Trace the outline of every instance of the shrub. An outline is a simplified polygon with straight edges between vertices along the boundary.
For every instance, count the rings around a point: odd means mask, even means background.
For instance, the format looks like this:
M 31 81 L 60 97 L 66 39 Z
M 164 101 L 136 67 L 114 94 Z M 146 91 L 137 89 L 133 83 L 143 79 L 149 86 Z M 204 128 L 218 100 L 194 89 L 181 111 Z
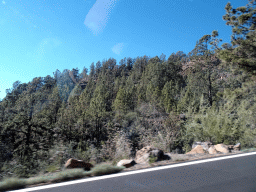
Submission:
M 56 165 L 49 165 L 48 167 L 47 165 L 46 171 L 49 172 L 53 172 L 59 169 L 60 167 Z
M 156 162 L 157 158 L 157 157 L 152 156 L 154 155 L 150 155 L 149 158 L 149 163 L 150 165 L 155 162 Z

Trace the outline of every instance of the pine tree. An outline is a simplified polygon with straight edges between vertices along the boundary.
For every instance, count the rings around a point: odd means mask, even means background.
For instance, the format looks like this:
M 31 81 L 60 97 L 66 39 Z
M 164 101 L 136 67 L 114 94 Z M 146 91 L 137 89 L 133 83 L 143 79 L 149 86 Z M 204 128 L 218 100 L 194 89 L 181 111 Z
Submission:
M 90 69 L 89 78 L 95 80 L 95 69 L 94 62 L 90 65 Z
M 125 89 L 121 87 L 118 92 L 113 104 L 114 111 L 120 115 L 120 114 L 122 115 L 126 114 L 129 109 L 129 105 L 128 100 L 129 99 L 128 95 L 125 91 Z
M 207 95 L 208 99 L 209 105 L 212 106 L 215 96 L 217 92 L 217 86 L 214 81 L 218 78 L 218 67 L 220 63 L 220 61 L 216 56 L 216 55 L 215 51 L 219 49 L 218 47 L 218 43 L 223 40 L 217 38 L 218 36 L 218 32 L 213 30 L 212 35 L 204 35 L 197 43 L 194 49 L 189 53 L 190 55 L 190 59 L 189 63 L 193 66 L 189 75 L 190 75 L 191 79 L 194 82 L 189 82 L 193 85 L 197 86 L 197 88 L 195 89 L 201 90 L 196 93 L 199 97 L 203 94 Z M 212 45 L 211 48 L 208 46 Z
M 180 113 L 184 113 L 189 112 L 190 107 L 192 110 L 192 112 L 198 112 L 199 108 L 199 101 L 194 97 L 196 96 L 194 92 L 193 93 L 191 87 L 188 87 L 186 91 L 185 96 L 181 99 L 179 101 L 177 107 L 177 111 L 180 115 Z
M 255 33 L 256 25 L 256 21 L 255 16 L 256 12 L 255 5 L 256 5 L 255 0 L 250 0 L 248 4 L 244 6 L 233 9 L 230 2 L 225 6 L 226 14 L 222 18 L 227 21 L 226 24 L 232 27 L 232 35 L 231 40 L 232 46 L 226 43 L 223 46 L 224 49 L 218 51 L 219 58 L 226 62 L 226 65 L 237 65 L 241 69 L 251 74 L 256 75 L 256 60 L 255 62 L 256 55 L 256 31 Z
M 95 132 L 94 136 L 95 135 L 97 142 L 97 147 L 99 147 L 100 142 L 100 138 L 102 131 L 103 120 L 106 118 L 107 114 L 106 105 L 107 103 L 108 93 L 105 86 L 104 82 L 98 82 L 101 84 L 98 84 L 94 93 L 93 97 L 90 102 L 90 106 L 88 111 L 87 112 L 87 116 L 91 118 L 91 123 L 94 128 Z
M 176 88 L 171 81 L 170 81 L 166 83 L 162 91 L 162 99 L 161 97 L 162 104 L 166 112 L 169 113 L 172 111 L 176 112 L 177 108 L 177 102 L 178 102 L 176 98 L 175 98 L 177 94 L 177 92 Z
M 33 101 L 31 96 L 31 101 L 25 101 L 25 97 L 23 103 L 21 100 L 17 106 L 18 107 L 18 111 L 15 115 L 14 119 L 4 123 L 4 128 L 1 134 L 12 133 L 13 141 L 12 139 L 13 145 L 13 152 L 15 157 L 19 157 L 19 160 L 21 163 L 30 162 L 32 167 L 30 167 L 31 169 L 36 167 L 37 165 L 33 159 L 37 160 L 37 151 L 40 149 L 49 150 L 49 139 L 47 142 L 47 135 L 53 135 L 53 131 L 49 126 L 41 124 L 40 122 L 33 118 Z M 29 102 L 29 105 L 25 104 Z M 39 138 L 41 138 L 39 143 Z

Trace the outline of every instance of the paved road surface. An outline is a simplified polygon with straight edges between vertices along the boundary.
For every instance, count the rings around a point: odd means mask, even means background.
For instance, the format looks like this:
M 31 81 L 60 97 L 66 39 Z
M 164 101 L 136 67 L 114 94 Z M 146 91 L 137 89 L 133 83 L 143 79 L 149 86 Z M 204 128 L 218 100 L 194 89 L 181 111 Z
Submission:
M 152 168 L 110 175 L 77 180 L 75 184 L 70 184 L 71 181 L 63 183 L 66 186 L 58 186 L 61 184 L 52 184 L 52 188 L 40 189 L 38 187 L 25 189 L 16 191 L 60 192 L 141 192 L 217 192 L 256 192 L 256 152 L 252 153 L 248 153 L 247 156 L 236 155 L 236 158 L 220 157 L 209 160 L 200 160 L 171 165 Z M 217 161 L 213 159 L 219 159 Z

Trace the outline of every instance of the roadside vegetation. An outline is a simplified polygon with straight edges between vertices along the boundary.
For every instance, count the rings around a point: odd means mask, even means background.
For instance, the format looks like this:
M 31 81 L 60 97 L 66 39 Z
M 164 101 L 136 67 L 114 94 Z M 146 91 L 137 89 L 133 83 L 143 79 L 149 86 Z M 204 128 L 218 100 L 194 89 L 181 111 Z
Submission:
M 119 172 L 125 168 L 126 167 L 122 167 L 112 166 L 108 164 L 100 164 L 96 166 L 90 171 L 85 171 L 82 169 L 77 169 L 63 170 L 54 174 L 50 176 L 39 176 L 37 177 L 24 179 L 20 178 L 16 178 L 12 177 L 13 178 L 7 178 L 3 179 L 0 183 L 0 191 L 19 189 L 25 188 L 26 186 L 38 184 L 43 183 L 55 183 L 67 181 L 71 180 L 84 178 L 93 176 L 97 176 L 110 174 Z
M 101 163 L 96 165 L 93 169 L 89 171 L 85 171 L 82 169 L 67 169 L 63 168 L 59 169 L 56 167 L 50 171 L 49 172 L 53 173 L 50 175 L 39 174 L 39 175 L 34 177 L 25 179 L 23 178 L 11 177 L 7 177 L 0 181 L 0 191 L 12 190 L 25 188 L 28 187 L 36 186 L 36 184 L 49 184 L 56 183 L 73 180 L 78 179 L 87 178 L 91 177 L 96 176 L 106 175 L 120 172 L 126 168 L 122 166 L 121 167 L 113 166 L 117 163 L 113 162 L 104 162 L 106 163 Z M 190 160 L 190 158 L 188 157 L 181 157 L 183 156 L 178 157 L 172 156 L 172 161 L 175 162 L 182 162 Z M 149 165 L 153 166 L 152 165 L 152 163 L 156 162 L 157 157 L 150 156 L 149 161 Z M 245 149 L 240 150 L 243 152 L 255 152 L 256 148 L 249 148 Z

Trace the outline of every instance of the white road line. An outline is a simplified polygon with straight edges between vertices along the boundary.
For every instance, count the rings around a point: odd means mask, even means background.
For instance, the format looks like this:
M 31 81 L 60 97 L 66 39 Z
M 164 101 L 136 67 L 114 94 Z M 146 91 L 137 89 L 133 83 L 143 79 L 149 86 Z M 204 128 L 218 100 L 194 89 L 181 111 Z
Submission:
M 213 161 L 218 161 L 220 160 L 233 158 L 247 156 L 252 155 L 256 155 L 256 152 L 252 152 L 250 153 L 249 153 L 234 155 L 227 156 L 214 158 L 203 160 L 201 160 L 190 162 L 163 166 L 151 168 L 147 168 L 142 170 L 130 171 L 130 172 L 111 174 L 113 175 L 96 176 L 92 178 L 79 179 L 74 181 L 70 181 L 59 183 L 42 186 L 35 187 L 11 191 L 14 192 L 25 192 L 36 191 L 36 190 L 52 188 L 57 187 L 69 185 L 80 183 L 88 182 L 92 181 L 105 179 L 110 178 L 118 177 L 122 176 L 135 174 L 153 171 L 165 169 L 178 167 L 190 165 L 203 163 Z

